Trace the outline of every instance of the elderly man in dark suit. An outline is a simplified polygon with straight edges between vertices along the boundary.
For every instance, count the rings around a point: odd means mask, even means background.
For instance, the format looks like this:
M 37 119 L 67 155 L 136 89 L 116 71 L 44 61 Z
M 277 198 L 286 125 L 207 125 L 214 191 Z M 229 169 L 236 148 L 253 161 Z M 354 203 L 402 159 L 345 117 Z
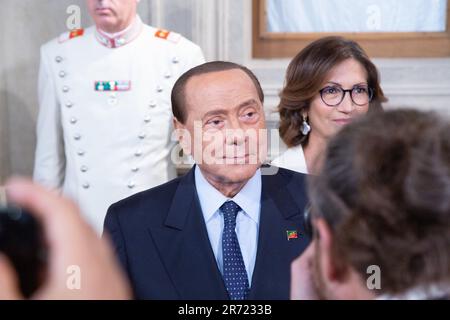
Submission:
M 305 231 L 303 215 L 306 199 L 304 175 L 283 169 L 261 166 L 265 159 L 267 144 L 264 138 L 266 128 L 263 104 L 264 97 L 259 82 L 250 70 L 235 63 L 216 61 L 197 66 L 181 76 L 172 90 L 172 108 L 177 135 L 184 152 L 193 156 L 196 165 L 184 176 L 152 189 L 137 194 L 112 205 L 108 211 L 105 222 L 105 231 L 112 239 L 121 262 L 131 281 L 135 296 L 139 299 L 289 299 L 290 264 L 307 246 L 310 240 Z

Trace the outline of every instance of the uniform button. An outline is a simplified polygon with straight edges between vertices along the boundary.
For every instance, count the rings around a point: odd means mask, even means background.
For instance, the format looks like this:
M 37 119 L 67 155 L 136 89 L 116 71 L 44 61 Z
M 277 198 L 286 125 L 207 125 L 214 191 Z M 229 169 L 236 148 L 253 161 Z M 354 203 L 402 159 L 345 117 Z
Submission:
M 160 93 L 161 92 L 164 90 L 162 86 L 157 86 L 156 91 Z
M 137 157 L 140 157 L 142 155 L 142 151 L 141 150 L 137 150 L 135 153 L 136 158 Z
M 164 76 L 167 80 L 168 79 L 171 77 L 171 73 L 170 72 L 166 72 Z
M 62 90 L 65 94 L 66 93 L 71 89 L 67 86 L 63 86 Z
M 83 166 L 82 165 L 80 169 L 81 171 L 82 172 L 87 172 L 88 171 L 88 167 L 84 165 Z
M 178 57 L 176 56 L 175 55 L 172 59 L 172 63 L 177 64 L 179 61 Z
M 108 99 L 108 104 L 111 106 L 113 106 L 117 104 L 118 100 L 117 96 L 115 94 L 111 94 L 109 98 Z
M 149 104 L 150 107 L 152 108 L 156 107 L 157 104 L 155 100 L 151 100 Z
M 64 78 L 66 76 L 66 72 L 64 71 L 60 71 L 59 73 L 59 77 L 62 78 Z
M 138 172 L 139 170 L 139 168 L 138 167 L 134 167 L 130 170 L 133 172 Z
M 82 187 L 85 189 L 87 189 L 91 186 L 90 185 L 88 182 L 84 182 L 86 183 L 83 183 Z
M 128 188 L 131 189 L 133 189 L 135 187 L 135 183 L 133 182 L 129 182 L 128 184 Z
M 74 139 L 78 141 L 79 140 L 81 139 L 81 135 L 79 134 L 75 134 L 74 137 Z
M 62 62 L 63 58 L 60 56 L 56 56 L 55 59 L 56 62 L 58 63 Z
M 65 104 L 67 108 L 71 108 L 73 105 L 73 103 L 69 101 L 67 102 L 65 103 L 67 104 Z
M 144 132 L 141 132 L 138 137 L 140 138 L 138 139 L 143 139 L 147 136 L 146 135 Z
M 147 123 L 149 123 L 151 121 L 151 117 L 148 115 L 144 118 L 144 122 Z
M 80 150 L 78 150 L 77 153 L 79 156 L 84 156 L 85 152 L 86 151 Z
M 74 117 L 73 116 L 70 120 L 71 125 L 72 124 L 76 124 L 77 123 L 77 119 Z

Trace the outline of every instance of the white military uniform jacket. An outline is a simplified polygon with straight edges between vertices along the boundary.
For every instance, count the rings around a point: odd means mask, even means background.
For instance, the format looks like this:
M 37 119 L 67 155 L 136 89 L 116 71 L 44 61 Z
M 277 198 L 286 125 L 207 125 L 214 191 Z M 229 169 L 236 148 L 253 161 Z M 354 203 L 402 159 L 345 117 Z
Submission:
M 171 149 L 174 144 L 171 140 L 172 126 L 172 117 L 170 97 L 172 86 L 179 76 L 192 67 L 205 62 L 200 48 L 178 34 L 144 25 L 138 17 L 127 32 L 116 38 L 109 38 L 94 27 L 72 31 L 42 46 L 39 82 L 39 100 L 40 108 L 37 125 L 37 142 L 34 175 L 36 181 L 52 188 L 61 189 L 63 193 L 76 201 L 89 222 L 101 233 L 108 205 L 135 193 L 165 182 L 175 177 L 175 169 L 170 160 Z

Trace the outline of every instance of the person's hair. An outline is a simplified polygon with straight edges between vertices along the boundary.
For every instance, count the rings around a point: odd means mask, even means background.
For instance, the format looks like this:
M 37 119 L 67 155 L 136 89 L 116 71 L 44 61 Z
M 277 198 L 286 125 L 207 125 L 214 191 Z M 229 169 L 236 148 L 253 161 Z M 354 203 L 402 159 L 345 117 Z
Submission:
M 332 253 L 340 268 L 352 267 L 363 279 L 367 279 L 367 268 L 373 264 L 381 269 L 381 293 L 400 294 L 410 289 L 423 286 L 425 288 L 434 284 L 449 284 L 450 277 L 450 124 L 435 114 L 406 109 L 368 115 L 343 128 L 328 144 L 323 171 L 320 176 L 310 178 L 309 183 L 313 218 L 322 217 L 329 226 L 333 235 Z
M 260 84 L 254 73 L 244 66 L 232 62 L 220 61 L 212 61 L 194 67 L 182 74 L 178 80 L 176 81 L 172 90 L 171 97 L 172 111 L 175 118 L 182 123 L 184 123 L 187 117 L 186 112 L 186 97 L 185 88 L 188 81 L 193 77 L 208 73 L 224 71 L 236 69 L 243 71 L 252 81 L 255 86 L 259 98 L 262 104 L 264 101 L 264 95 Z
M 368 86 L 373 89 L 373 98 L 369 105 L 369 112 L 378 111 L 382 110 L 381 103 L 387 101 L 380 86 L 378 70 L 361 47 L 354 41 L 335 36 L 330 36 L 314 41 L 298 53 L 290 63 L 286 72 L 285 83 L 280 95 L 280 102 L 277 108 L 280 116 L 279 132 L 282 139 L 288 147 L 292 147 L 300 145 L 306 146 L 308 139 L 308 135 L 303 135 L 300 129 L 303 122 L 302 114 L 309 109 L 311 101 L 318 93 L 331 69 L 346 60 L 351 58 L 356 60 L 363 66 L 367 73 L 367 77 Z

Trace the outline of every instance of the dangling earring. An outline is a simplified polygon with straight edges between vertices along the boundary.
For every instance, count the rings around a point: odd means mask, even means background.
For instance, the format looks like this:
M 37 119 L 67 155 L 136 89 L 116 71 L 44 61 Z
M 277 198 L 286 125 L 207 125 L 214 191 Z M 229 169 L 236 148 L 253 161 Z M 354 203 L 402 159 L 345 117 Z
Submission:
M 307 120 L 307 116 L 305 115 L 303 115 L 303 121 L 301 127 L 301 132 L 304 136 L 308 135 L 308 134 L 311 130 L 311 128 L 309 124 L 308 125 L 306 118 Z

